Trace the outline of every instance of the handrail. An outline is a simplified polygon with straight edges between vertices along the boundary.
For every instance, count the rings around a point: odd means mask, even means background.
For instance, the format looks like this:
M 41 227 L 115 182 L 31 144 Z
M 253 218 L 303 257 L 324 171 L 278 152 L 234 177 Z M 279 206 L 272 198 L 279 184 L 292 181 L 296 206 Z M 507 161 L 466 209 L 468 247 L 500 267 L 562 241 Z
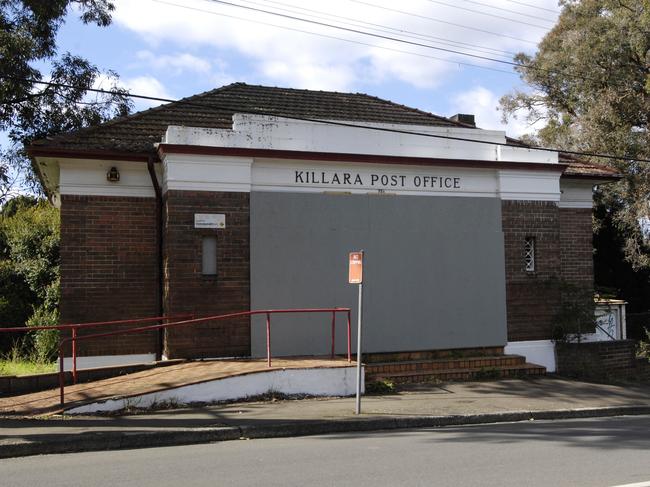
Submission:
M 59 370 L 60 404 L 64 406 L 64 391 L 65 387 L 64 370 L 64 346 L 67 342 L 89 339 L 144 332 L 152 330 L 164 329 L 196 324 L 211 321 L 216 321 L 247 316 L 266 315 L 267 357 L 267 365 L 271 368 L 271 349 L 270 342 L 271 320 L 270 315 L 275 314 L 308 313 L 332 313 L 331 332 L 332 341 L 331 348 L 331 358 L 334 358 L 335 350 L 335 335 L 336 313 L 347 313 L 347 354 L 348 362 L 351 362 L 351 308 L 318 308 L 253 310 L 198 318 L 169 323 L 139 327 L 109 332 L 63 338 L 59 343 Z
M 54 329 L 61 330 L 73 328 L 83 328 L 107 325 L 114 325 L 146 322 L 153 321 L 158 321 L 164 319 L 175 319 L 195 316 L 192 314 L 178 314 L 180 315 L 163 316 L 140 318 L 134 319 L 118 320 L 99 322 L 75 323 L 58 325 L 36 326 L 29 326 L 6 328 L 0 326 L 0 332 L 25 332 Z
M 72 354 L 73 364 L 72 371 L 73 383 L 77 383 L 77 364 L 76 343 L 78 339 L 77 334 L 77 330 L 81 328 L 87 328 L 111 325 L 118 325 L 138 323 L 185 318 L 195 316 L 192 314 L 179 314 L 175 315 L 150 317 L 132 319 L 116 320 L 99 322 L 77 323 L 59 325 L 37 326 L 29 326 L 6 328 L 0 328 L 0 332 L 27 332 L 45 330 L 71 330 L 72 340 Z

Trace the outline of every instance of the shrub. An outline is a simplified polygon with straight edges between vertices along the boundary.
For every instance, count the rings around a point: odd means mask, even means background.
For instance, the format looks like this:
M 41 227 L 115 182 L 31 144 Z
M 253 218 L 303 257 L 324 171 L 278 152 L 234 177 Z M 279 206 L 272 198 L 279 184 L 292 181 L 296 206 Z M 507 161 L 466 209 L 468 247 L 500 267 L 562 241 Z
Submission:
M 40 330 L 33 333 L 33 346 L 30 358 L 34 361 L 40 363 L 48 363 L 54 360 L 57 356 L 60 337 L 60 332 L 57 330 Z M 59 319 L 59 314 L 57 310 L 48 310 L 46 307 L 42 306 L 36 309 L 34 313 L 27 322 L 27 326 L 47 326 L 58 325 Z

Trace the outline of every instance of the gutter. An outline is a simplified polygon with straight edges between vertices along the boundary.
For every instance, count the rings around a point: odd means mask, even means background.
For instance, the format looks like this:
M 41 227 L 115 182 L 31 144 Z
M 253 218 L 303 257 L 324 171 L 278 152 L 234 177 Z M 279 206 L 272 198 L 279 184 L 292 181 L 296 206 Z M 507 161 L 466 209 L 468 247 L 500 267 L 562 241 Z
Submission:
M 157 250 L 156 254 L 157 268 L 157 277 L 158 283 L 157 302 L 158 316 L 163 316 L 163 295 L 164 285 L 163 281 L 164 277 L 163 260 L 163 214 L 162 191 L 154 167 L 154 155 L 149 155 L 147 161 L 147 166 L 154 190 L 156 201 L 156 232 Z M 158 329 L 156 349 L 156 361 L 161 360 L 164 346 L 164 329 Z

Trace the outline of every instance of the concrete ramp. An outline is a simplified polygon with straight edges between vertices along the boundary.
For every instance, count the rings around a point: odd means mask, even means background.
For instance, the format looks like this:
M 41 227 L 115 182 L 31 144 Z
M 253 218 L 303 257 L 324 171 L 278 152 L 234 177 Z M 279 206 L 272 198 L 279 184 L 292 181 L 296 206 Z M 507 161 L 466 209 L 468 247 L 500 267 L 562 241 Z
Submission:
M 278 393 L 288 395 L 330 396 L 350 396 L 356 392 L 356 367 L 319 367 L 317 368 L 287 368 L 255 372 L 182 386 L 151 393 L 105 400 L 67 409 L 66 414 L 87 414 L 117 411 L 129 408 L 151 408 L 164 405 L 171 406 L 243 399 L 271 393 Z
M 255 359 L 251 360 L 215 360 L 193 361 L 103 380 L 66 387 L 64 406 L 59 405 L 59 389 L 54 389 L 20 396 L 0 397 L 0 415 L 36 416 L 61 413 L 76 414 L 117 411 L 126 408 L 146 408 L 163 404 L 177 406 L 193 403 L 206 403 L 249 398 L 272 392 L 290 395 L 333 396 L 347 396 L 355 393 L 356 364 L 349 364 L 347 360 L 312 357 L 285 357 L 274 359 L 272 368 L 267 367 L 266 360 Z

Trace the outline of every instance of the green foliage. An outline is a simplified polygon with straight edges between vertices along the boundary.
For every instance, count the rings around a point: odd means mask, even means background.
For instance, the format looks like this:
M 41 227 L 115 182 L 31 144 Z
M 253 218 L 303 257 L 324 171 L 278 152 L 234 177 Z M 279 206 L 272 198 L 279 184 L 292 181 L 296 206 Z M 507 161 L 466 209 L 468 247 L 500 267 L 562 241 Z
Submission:
M 534 140 L 539 143 L 562 148 L 628 156 L 630 161 L 592 161 L 612 165 L 625 176 L 620 182 L 598 187 L 597 203 L 603 207 L 611 223 L 622 236 L 622 253 L 635 269 L 650 268 L 650 164 L 633 162 L 633 158 L 650 159 L 650 9 L 650 1 L 590 0 L 564 0 L 562 13 L 556 25 L 542 40 L 535 55 L 518 54 L 515 59 L 520 65 L 517 69 L 530 91 L 516 91 L 502 98 L 501 107 L 505 118 L 523 114 L 529 121 L 546 120 L 546 126 L 540 130 Z
M 366 394 L 379 395 L 387 394 L 391 394 L 395 393 L 396 389 L 395 383 L 393 381 L 386 379 L 381 379 L 381 380 L 369 382 L 365 386 L 365 390 Z
M 0 260 L 0 326 L 9 327 L 15 327 L 22 326 L 32 313 L 33 305 L 37 300 L 36 294 L 32 292 L 29 286 L 22 276 L 17 273 L 12 267 L 9 261 Z M 0 351 L 9 349 L 14 341 L 20 337 L 20 334 L 14 334 L 0 333 Z
M 646 358 L 650 363 L 650 329 L 645 327 L 646 340 L 641 340 L 638 345 L 637 356 L 641 358 Z
M 48 309 L 55 309 L 58 305 L 59 259 L 59 237 L 60 223 L 58 210 L 43 200 L 36 205 L 19 210 L 12 217 L 2 219 L 0 223 L 0 230 L 4 235 L 9 260 L 17 273 L 24 278 L 31 289 Z
M 595 304 L 593 292 L 590 286 L 580 286 L 576 284 L 561 280 L 559 280 L 557 285 L 560 292 L 560 307 L 554 321 L 556 325 L 553 331 L 553 338 L 557 341 L 575 341 L 580 342 L 584 333 L 593 333 L 596 325 L 595 308 Z
M 21 326 L 27 322 L 32 323 L 56 324 L 58 320 L 59 286 L 59 211 L 43 200 L 35 201 L 22 196 L 8 202 L 0 213 L 0 296 L 0 326 Z M 39 333 L 25 340 L 16 336 L 1 337 L 0 350 L 7 350 L 10 346 L 10 341 L 20 340 L 25 355 L 31 354 L 33 348 L 38 360 L 47 360 L 51 354 L 52 333 Z
M 124 89 L 118 87 L 118 77 L 113 71 L 103 72 L 87 60 L 69 53 L 58 53 L 56 36 L 69 11 L 77 12 L 82 22 L 105 26 L 110 24 L 113 5 L 109 0 L 54 0 L 40 1 L 18 0 L 0 0 L 0 101 L 0 131 L 8 131 L 10 147 L 0 149 L 0 205 L 8 193 L 13 180 L 8 176 L 10 167 L 23 176 L 22 182 L 36 191 L 40 189 L 39 182 L 24 149 L 23 145 L 52 134 L 93 125 L 128 113 L 132 107 Z M 103 87 L 112 93 L 89 96 L 88 91 L 101 77 L 105 79 Z M 47 77 L 51 82 L 69 85 L 63 86 L 44 85 L 25 80 L 38 80 Z
M 6 358 L 4 359 L 0 358 L 0 376 L 15 376 L 30 375 L 53 372 L 56 371 L 56 363 L 38 363 L 20 358 L 19 356 L 15 358 Z
M 59 330 L 40 330 L 33 333 L 31 359 L 37 363 L 50 363 L 57 357 L 60 334 Z M 27 326 L 51 326 L 59 324 L 59 314 L 57 309 L 49 310 L 44 305 L 36 309 L 34 313 L 27 322 Z

